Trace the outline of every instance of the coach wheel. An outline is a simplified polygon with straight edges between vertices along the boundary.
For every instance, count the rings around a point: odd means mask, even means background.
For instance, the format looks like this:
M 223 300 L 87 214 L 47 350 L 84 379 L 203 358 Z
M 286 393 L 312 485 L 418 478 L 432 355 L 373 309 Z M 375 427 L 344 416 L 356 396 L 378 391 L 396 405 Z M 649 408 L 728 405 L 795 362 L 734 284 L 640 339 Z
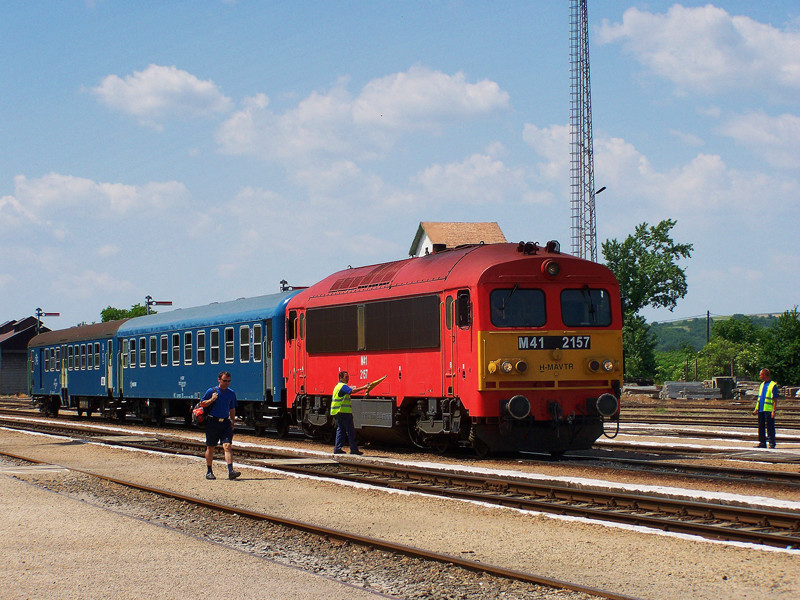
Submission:
M 552 450 L 554 451 L 550 451 L 550 455 L 553 460 L 560 460 L 563 456 L 565 452 L 564 450 Z
M 277 435 L 277 437 L 281 439 L 286 437 L 288 435 L 289 427 L 289 421 L 288 417 L 284 415 L 275 419 Z
M 77 416 L 79 419 L 82 418 L 84 413 L 82 409 L 78 408 L 77 411 Z

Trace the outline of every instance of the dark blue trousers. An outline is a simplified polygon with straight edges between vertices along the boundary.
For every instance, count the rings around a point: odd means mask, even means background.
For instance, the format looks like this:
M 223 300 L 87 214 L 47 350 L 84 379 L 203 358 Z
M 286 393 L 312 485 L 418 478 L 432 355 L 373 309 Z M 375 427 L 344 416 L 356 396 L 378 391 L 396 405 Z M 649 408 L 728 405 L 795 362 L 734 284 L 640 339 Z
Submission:
M 775 420 L 771 412 L 759 411 L 758 414 L 758 433 L 759 445 L 765 446 L 768 439 L 770 446 L 774 446 L 776 443 L 776 439 Z
M 336 420 L 337 426 L 334 451 L 341 451 L 346 439 L 349 443 L 351 452 L 358 450 L 356 435 L 352 413 L 339 413 L 333 418 Z

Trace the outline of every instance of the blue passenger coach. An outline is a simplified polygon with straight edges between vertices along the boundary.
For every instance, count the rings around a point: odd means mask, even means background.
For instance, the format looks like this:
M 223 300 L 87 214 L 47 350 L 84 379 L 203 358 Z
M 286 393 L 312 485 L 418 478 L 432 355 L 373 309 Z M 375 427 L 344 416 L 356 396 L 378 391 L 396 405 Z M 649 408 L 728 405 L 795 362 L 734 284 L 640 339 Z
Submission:
M 147 421 L 163 422 L 166 417 L 189 417 L 191 408 L 209 387 L 216 385 L 218 372 L 229 371 L 232 375 L 231 388 L 236 392 L 239 402 L 237 417 L 262 433 L 266 427 L 275 428 L 282 434 L 288 428 L 284 379 L 282 370 L 286 303 L 299 289 L 277 294 L 248 298 L 167 312 L 130 319 L 118 328 L 117 341 L 120 349 L 117 372 L 119 411 L 131 412 Z
M 61 408 L 76 408 L 80 417 L 84 413 L 89 417 L 93 411 L 104 412 L 115 407 L 108 401 L 116 395 L 114 371 L 116 358 L 116 333 L 126 319 L 102 323 L 78 326 L 66 329 L 47 332 L 36 336 L 30 341 L 28 350 L 29 392 L 35 405 L 45 414 L 56 416 Z

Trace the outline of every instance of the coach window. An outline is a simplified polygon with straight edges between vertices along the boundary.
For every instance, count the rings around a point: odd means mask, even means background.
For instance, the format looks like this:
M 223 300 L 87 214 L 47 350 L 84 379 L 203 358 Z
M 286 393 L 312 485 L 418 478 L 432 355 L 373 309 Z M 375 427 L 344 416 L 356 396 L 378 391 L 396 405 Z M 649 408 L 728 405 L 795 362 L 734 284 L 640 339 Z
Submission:
M 143 368 L 147 366 L 147 339 L 144 337 L 139 337 L 139 366 Z
M 122 340 L 122 367 L 127 368 L 128 355 L 129 351 L 129 340 Z
M 206 360 L 206 334 L 204 330 L 199 330 L 197 333 L 197 364 L 200 365 L 205 364 Z
M 240 362 L 245 363 L 250 362 L 250 330 L 248 326 L 240 326 L 239 335 L 240 357 Z
M 81 370 L 85 370 L 86 369 L 87 359 L 87 349 L 85 344 L 81 344 Z
M 157 336 L 149 336 L 149 367 L 155 367 L 158 365 L 158 361 Z
M 55 351 L 55 367 L 56 371 L 60 372 L 61 370 L 61 355 L 60 348 L 56 348 Z
M 73 368 L 73 346 L 69 345 L 67 348 L 67 366 L 68 370 L 72 370 Z
M 192 332 L 184 332 L 184 364 L 188 365 L 192 365 Z
M 50 352 L 49 348 L 45 348 L 43 356 L 44 371 L 47 372 L 49 371 L 49 352 Z
M 235 347 L 234 328 L 229 327 L 224 329 L 225 353 L 225 363 L 233 363 L 235 356 Z
M 178 365 L 180 362 L 181 346 L 180 333 L 173 333 L 171 337 L 172 361 L 172 365 Z
M 87 346 L 87 369 L 89 370 L 93 370 L 94 366 L 93 356 L 93 352 L 92 350 L 93 346 L 91 342 Z
M 135 368 L 137 361 L 137 343 L 135 338 L 131 338 L 129 341 L 129 364 L 130 368 Z
M 167 334 L 160 337 L 160 366 L 167 366 L 169 358 L 169 348 L 168 346 L 169 342 Z
M 220 361 L 220 348 L 219 329 L 212 329 L 210 332 L 210 360 L 211 364 L 218 364 Z
M 262 358 L 262 328 L 261 324 L 254 324 L 253 329 L 253 360 L 256 362 L 261 362 Z

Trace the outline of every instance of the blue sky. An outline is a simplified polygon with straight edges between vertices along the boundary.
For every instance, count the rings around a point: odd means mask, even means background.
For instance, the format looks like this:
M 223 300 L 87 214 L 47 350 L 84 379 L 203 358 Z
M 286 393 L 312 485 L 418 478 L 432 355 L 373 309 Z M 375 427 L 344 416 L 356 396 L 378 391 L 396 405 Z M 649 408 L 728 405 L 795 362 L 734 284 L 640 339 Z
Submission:
M 99 320 L 104 306 L 131 307 L 149 295 L 184 307 L 275 292 L 281 279 L 307 286 L 342 268 L 405 258 L 420 221 L 497 221 L 510 242 L 556 240 L 570 250 L 569 127 L 569 1 L 469 2 L 261 2 L 250 1 L 94 2 L 0 2 L 0 141 L 0 322 L 28 316 L 38 307 L 62 316 L 44 320 L 53 329 Z M 628 2 L 589 2 L 590 46 L 596 185 L 608 188 L 597 199 L 597 240 L 624 239 L 638 223 L 675 219 L 674 240 L 695 244 L 692 258 L 684 262 L 690 290 L 674 311 L 647 310 L 648 321 L 695 316 L 781 312 L 800 303 L 800 6 L 796 1 Z

